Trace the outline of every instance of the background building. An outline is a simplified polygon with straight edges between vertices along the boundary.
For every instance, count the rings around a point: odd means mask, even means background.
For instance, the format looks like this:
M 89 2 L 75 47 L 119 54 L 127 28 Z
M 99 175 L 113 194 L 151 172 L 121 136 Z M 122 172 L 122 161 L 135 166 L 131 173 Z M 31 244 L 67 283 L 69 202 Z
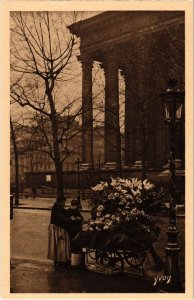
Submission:
M 76 188 L 77 172 L 76 161 L 78 157 L 82 160 L 81 170 L 85 170 L 80 175 L 84 186 L 90 186 L 100 179 L 106 179 L 111 176 L 135 176 L 140 177 L 145 176 L 155 182 L 169 182 L 165 172 L 168 167 L 169 145 L 169 133 L 163 120 L 162 111 L 159 95 L 162 89 L 166 89 L 167 79 L 174 78 L 178 80 L 178 87 L 184 90 L 184 81 L 185 39 L 184 35 L 185 29 L 185 17 L 183 11 L 113 11 L 99 14 L 93 17 L 73 24 L 68 27 L 71 33 L 75 34 L 80 40 L 80 53 L 79 60 L 82 66 L 82 126 L 75 121 L 71 128 L 74 136 L 66 144 L 65 148 L 61 146 L 62 156 L 67 156 L 63 163 L 64 179 L 65 187 Z M 29 188 L 33 181 L 37 187 L 46 186 L 55 187 L 54 165 L 48 154 L 42 150 L 48 150 L 40 131 L 36 135 L 34 147 L 39 146 L 21 157 L 21 169 L 26 175 L 26 184 Z M 104 118 L 101 126 L 94 127 L 93 110 L 94 95 L 93 86 L 93 66 L 96 61 L 104 72 Z M 185 131 L 183 123 L 177 130 L 176 153 L 176 161 L 179 171 L 180 189 L 184 190 L 184 139 Z M 121 132 L 120 123 L 120 105 L 119 74 L 122 75 L 125 87 L 123 92 L 124 102 L 124 131 Z M 68 116 L 61 120 L 61 132 L 68 123 Z M 45 126 L 49 133 L 50 128 Z M 65 135 L 62 140 L 65 142 Z
M 93 93 L 93 65 L 96 60 L 104 71 L 105 85 L 104 150 L 104 159 L 107 167 L 118 169 L 121 164 L 121 136 L 119 120 L 119 71 L 125 80 L 125 99 L 124 158 L 124 166 L 138 165 L 144 161 L 152 167 L 161 167 L 168 162 L 168 131 L 164 123 L 159 94 L 167 85 L 167 79 L 174 78 L 178 79 L 180 89 L 184 89 L 184 11 L 112 11 L 103 13 L 93 17 L 73 24 L 68 29 L 80 39 L 80 61 L 82 65 L 82 98 L 83 112 L 82 116 L 83 136 L 83 142 L 82 160 L 89 167 L 93 165 Z M 178 160 L 184 161 L 184 126 L 178 128 L 176 156 Z

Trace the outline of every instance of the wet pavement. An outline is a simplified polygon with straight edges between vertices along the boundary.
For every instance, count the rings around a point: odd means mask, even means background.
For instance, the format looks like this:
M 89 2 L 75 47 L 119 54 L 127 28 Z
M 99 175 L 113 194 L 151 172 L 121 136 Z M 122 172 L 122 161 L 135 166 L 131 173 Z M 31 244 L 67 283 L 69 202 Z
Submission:
M 58 267 L 56 270 L 51 264 L 36 262 L 30 262 L 22 260 L 12 260 L 13 267 L 11 270 L 11 293 L 157 293 L 160 291 L 155 287 L 153 286 L 153 282 L 150 280 L 136 276 L 132 276 L 128 274 L 124 274 L 106 275 L 93 272 L 87 270 L 70 267 Z
M 136 292 L 141 293 L 156 292 L 156 287 L 153 286 L 155 276 L 161 276 L 164 270 L 157 270 L 154 265 L 151 256 L 144 266 L 145 272 L 127 267 L 125 265 L 125 273 L 113 275 L 113 276 L 101 274 L 85 270 L 79 270 L 68 267 L 64 269 L 54 269 L 51 261 L 47 259 L 48 229 L 50 218 L 50 211 L 49 206 L 52 206 L 54 199 L 29 199 L 22 205 L 21 201 L 20 209 L 14 208 L 14 218 L 11 222 L 11 260 L 13 268 L 11 270 L 11 289 L 13 293 L 107 293 L 134 293 Z M 161 229 L 160 241 L 154 245 L 161 258 L 165 261 L 165 248 L 167 240 L 166 233 L 168 222 L 168 218 L 162 217 L 158 219 Z M 180 259 L 180 266 L 182 281 L 184 287 L 184 270 L 185 264 L 184 259 L 185 255 L 184 248 L 184 218 L 177 218 L 177 224 L 179 231 L 179 245 L 181 246 Z M 87 201 L 83 205 L 82 216 L 86 219 L 90 218 L 90 213 L 87 206 Z
M 10 241 L 11 251 L 11 258 L 33 259 L 43 261 L 47 261 L 48 233 L 48 227 L 50 220 L 50 211 L 47 211 L 35 209 L 14 209 L 14 218 L 11 222 L 11 237 Z M 85 219 L 89 218 L 90 214 L 86 212 L 83 215 Z

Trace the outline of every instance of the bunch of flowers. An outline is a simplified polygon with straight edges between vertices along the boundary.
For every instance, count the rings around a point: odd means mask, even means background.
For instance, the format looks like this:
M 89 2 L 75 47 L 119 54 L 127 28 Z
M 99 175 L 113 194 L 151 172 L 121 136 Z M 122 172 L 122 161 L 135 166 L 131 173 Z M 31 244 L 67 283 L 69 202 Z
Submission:
M 149 182 L 148 179 L 143 180 L 139 180 L 136 178 L 127 179 L 119 178 L 111 178 L 111 182 L 109 184 L 106 182 L 101 182 L 92 188 L 93 192 L 93 196 L 91 205 L 94 209 L 98 204 L 105 204 L 106 208 L 107 206 L 112 207 L 113 211 L 118 208 L 124 208 L 128 210 L 135 208 L 139 211 L 143 211 L 146 213 L 152 214 L 165 211 L 166 207 L 164 202 L 165 196 L 164 190 L 161 188 L 157 188 L 154 184 Z
M 94 194 L 91 205 L 92 205 L 92 210 L 91 219 L 84 223 L 81 230 L 86 234 L 88 233 L 92 236 L 94 242 L 94 237 L 101 236 L 103 239 L 106 235 L 106 239 L 99 240 L 99 244 L 110 245 L 121 245 L 119 246 L 127 245 L 133 248 L 139 246 L 144 247 L 156 240 L 159 234 L 159 229 L 151 218 L 146 212 L 146 206 L 149 207 L 148 199 L 150 194 L 153 194 L 155 186 L 147 180 L 142 181 L 135 178 L 128 179 L 116 178 L 117 179 L 111 178 L 111 183 L 101 182 L 92 188 Z M 144 205 L 144 199 L 146 199 L 146 205 Z

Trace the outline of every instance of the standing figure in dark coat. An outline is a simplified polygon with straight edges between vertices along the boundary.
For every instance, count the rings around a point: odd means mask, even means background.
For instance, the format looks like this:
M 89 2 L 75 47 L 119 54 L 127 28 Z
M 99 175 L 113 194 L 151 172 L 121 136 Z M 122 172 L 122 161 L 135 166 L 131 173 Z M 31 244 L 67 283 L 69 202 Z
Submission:
M 35 200 L 36 197 L 36 189 L 33 185 L 32 190 L 32 195 Z
M 82 223 L 83 221 L 83 217 L 80 212 L 78 208 L 79 203 L 78 202 L 77 200 L 72 200 L 71 203 L 71 207 L 67 210 L 67 214 L 70 220 L 70 222 L 68 225 L 68 232 L 70 237 L 71 251 L 71 252 L 75 252 L 74 253 L 80 250 L 73 241 L 74 237 L 80 232 Z
M 48 239 L 48 253 L 47 258 L 52 260 L 54 261 L 54 265 L 59 265 L 66 264 L 70 263 L 70 240 L 69 235 L 67 230 L 70 219 L 68 218 L 66 210 L 64 208 L 65 200 L 59 201 L 59 198 L 54 204 L 52 208 L 51 215 L 51 219 L 48 230 L 49 234 Z

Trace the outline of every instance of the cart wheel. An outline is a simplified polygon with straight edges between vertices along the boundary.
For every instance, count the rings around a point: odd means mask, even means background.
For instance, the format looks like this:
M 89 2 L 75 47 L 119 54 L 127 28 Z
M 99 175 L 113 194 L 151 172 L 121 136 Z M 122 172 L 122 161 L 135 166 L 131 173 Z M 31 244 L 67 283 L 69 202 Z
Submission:
M 124 251 L 124 258 L 127 263 L 128 264 L 133 267 L 139 267 L 143 265 L 144 264 L 146 255 L 145 252 Z
M 89 249 L 88 251 L 88 255 L 91 259 L 96 260 L 96 250 L 92 249 Z
M 105 264 L 103 262 L 105 258 L 106 261 L 107 255 L 107 254 L 105 250 L 102 250 L 96 249 L 96 263 L 103 264 Z
M 103 264 L 109 267 L 113 267 L 119 270 L 123 271 L 124 267 L 124 262 L 122 256 L 117 252 L 108 252 L 104 253 L 104 255 L 102 259 L 102 264 Z

